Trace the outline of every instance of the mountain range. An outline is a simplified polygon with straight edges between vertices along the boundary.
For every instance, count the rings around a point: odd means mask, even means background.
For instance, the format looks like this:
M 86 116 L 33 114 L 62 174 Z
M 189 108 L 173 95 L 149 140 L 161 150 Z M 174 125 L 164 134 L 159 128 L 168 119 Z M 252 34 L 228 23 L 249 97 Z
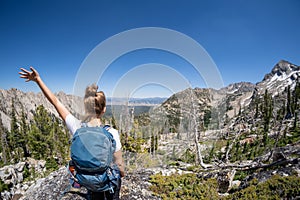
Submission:
M 220 199 L 228 195 L 229 199 L 237 199 L 229 193 L 242 197 L 252 192 L 241 195 L 245 190 L 253 188 L 251 184 L 258 182 L 267 182 L 275 174 L 292 181 L 284 181 L 284 189 L 265 189 L 261 192 L 270 191 L 286 199 L 297 199 L 300 190 L 292 184 L 299 185 L 300 178 L 300 145 L 299 141 L 300 95 L 300 67 L 287 61 L 281 60 L 272 69 L 260 82 L 256 83 L 243 82 L 231 84 L 218 90 L 210 88 L 188 88 L 167 98 L 129 99 L 124 98 L 114 99 L 108 98 L 108 117 L 120 115 L 115 119 L 125 123 L 119 124 L 118 128 L 124 139 L 124 159 L 128 168 L 135 164 L 135 170 L 129 171 L 127 176 L 123 179 L 122 199 L 160 199 L 158 194 L 154 197 L 153 190 L 149 192 L 149 185 L 161 186 L 168 180 L 164 176 L 163 183 L 154 182 L 149 183 L 152 174 L 159 174 L 166 175 L 182 173 L 194 173 L 200 178 L 214 177 L 218 184 L 208 189 L 209 193 L 216 192 L 214 187 L 218 190 L 214 199 Z M 1 180 L 12 188 L 1 193 L 1 198 L 6 199 L 16 198 L 27 199 L 57 199 L 68 185 L 68 175 L 63 166 L 45 178 L 38 179 L 34 182 L 22 183 L 26 166 L 37 167 L 41 173 L 45 171 L 46 161 L 27 158 L 28 160 L 4 167 L 0 169 Z M 23 92 L 17 89 L 0 90 L 0 114 L 4 127 L 10 130 L 11 113 L 13 107 L 18 120 L 24 114 L 29 122 L 33 117 L 38 106 L 42 105 L 50 112 L 57 116 L 54 109 L 41 93 Z M 59 92 L 57 96 L 62 102 L 74 115 L 79 116 L 83 113 L 82 98 Z M 174 190 L 164 192 L 168 195 L 189 186 L 182 184 Z M 84 199 L 80 195 L 70 194 L 65 199 Z M 260 192 L 259 185 L 255 185 L 254 189 Z M 192 190 L 191 196 L 198 191 Z M 158 166 L 151 163 L 160 162 Z M 271 185 L 281 185 L 277 182 Z M 233 186 L 233 182 L 238 185 Z
M 292 96 L 295 88 L 300 81 L 300 67 L 287 61 L 280 60 L 273 68 L 270 73 L 266 74 L 263 79 L 263 80 L 255 84 L 248 82 L 233 83 L 219 90 L 208 88 L 196 88 L 192 89 L 190 88 L 175 94 L 162 103 L 162 105 L 157 109 L 167 114 L 173 123 L 180 123 L 178 122 L 187 116 L 184 113 L 187 107 L 193 105 L 196 111 L 197 117 L 205 118 L 208 112 L 211 119 L 209 126 L 216 128 L 214 123 L 217 117 L 219 122 L 228 120 L 232 119 L 242 111 L 252 109 L 251 105 L 258 98 L 262 99 L 266 92 L 274 98 L 274 104 L 279 104 L 279 100 L 281 104 L 286 103 L 287 94 L 287 90 L 290 90 Z
M 270 73 L 268 73 L 264 76 L 263 80 L 255 84 L 248 82 L 233 83 L 225 87 L 218 90 L 207 88 L 189 88 L 183 91 L 177 93 L 168 98 L 134 98 L 130 99 L 122 98 L 107 98 L 107 105 L 112 106 L 118 105 L 141 106 L 146 106 L 137 113 L 140 114 L 148 111 L 150 107 L 156 106 L 161 111 L 165 112 L 166 115 L 171 116 L 180 113 L 183 108 L 178 105 L 184 105 L 189 103 L 191 91 L 193 91 L 193 101 L 195 101 L 199 112 L 207 111 L 213 108 L 222 113 L 222 118 L 226 117 L 233 118 L 242 109 L 247 107 L 256 95 L 263 95 L 266 90 L 273 96 L 283 93 L 285 89 L 289 86 L 291 90 L 294 90 L 297 82 L 299 82 L 300 72 L 300 67 L 287 61 L 281 60 L 273 67 Z M 4 90 L 0 89 L 0 112 L 2 121 L 5 127 L 10 129 L 10 115 L 13 102 L 15 107 L 17 116 L 20 116 L 23 109 L 30 120 L 33 116 L 33 112 L 38 105 L 43 105 L 49 111 L 57 116 L 57 114 L 54 108 L 46 99 L 42 93 L 23 92 L 15 88 L 8 90 Z M 78 116 L 83 113 L 82 102 L 82 98 L 60 92 L 56 94 L 56 95 L 65 106 L 73 113 Z

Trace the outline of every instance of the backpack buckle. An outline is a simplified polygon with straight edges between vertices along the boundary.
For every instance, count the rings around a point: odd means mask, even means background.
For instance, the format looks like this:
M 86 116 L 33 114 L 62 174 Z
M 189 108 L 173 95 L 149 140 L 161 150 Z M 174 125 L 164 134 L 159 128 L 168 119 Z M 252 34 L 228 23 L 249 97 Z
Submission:
M 74 181 L 78 182 L 77 177 L 76 179 L 76 174 L 77 172 L 74 165 L 73 164 L 72 160 L 70 161 L 69 162 L 67 166 L 68 171 L 71 177 Z
M 112 194 L 114 194 L 114 190 L 113 187 L 110 187 L 109 189 L 109 193 Z

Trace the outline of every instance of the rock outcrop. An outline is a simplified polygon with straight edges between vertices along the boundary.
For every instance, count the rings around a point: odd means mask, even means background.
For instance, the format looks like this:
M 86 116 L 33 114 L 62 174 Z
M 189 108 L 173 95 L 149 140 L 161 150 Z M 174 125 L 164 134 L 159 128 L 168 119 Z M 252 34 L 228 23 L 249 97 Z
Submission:
M 47 177 L 38 179 L 29 185 L 26 182 L 22 187 L 18 186 L 20 189 L 14 189 L 13 193 L 6 192 L 0 195 L 3 200 L 17 199 L 22 200 L 57 200 L 61 199 L 66 200 L 85 200 L 87 196 L 87 191 L 83 186 L 79 193 L 69 192 L 68 188 L 69 186 L 69 175 L 65 167 L 61 167 L 60 169 L 48 175 Z M 122 179 L 121 196 L 121 200 L 155 200 L 160 199 L 153 195 L 149 188 L 149 176 L 155 172 L 152 170 L 141 170 L 133 173 L 128 173 L 126 177 Z
M 33 185 L 35 184 L 34 178 L 44 176 L 46 169 L 45 167 L 46 161 L 42 160 L 36 160 L 29 158 L 27 158 L 27 159 L 14 165 L 9 165 L 5 166 L 0 169 L 0 179 L 2 182 L 2 186 L 6 186 L 11 189 L 5 191 L 1 193 L 1 198 L 4 199 L 11 199 L 14 195 L 21 196 L 26 191 Z M 33 175 L 28 175 L 30 171 L 34 173 L 36 177 L 33 177 Z M 33 181 L 28 181 L 31 180 Z

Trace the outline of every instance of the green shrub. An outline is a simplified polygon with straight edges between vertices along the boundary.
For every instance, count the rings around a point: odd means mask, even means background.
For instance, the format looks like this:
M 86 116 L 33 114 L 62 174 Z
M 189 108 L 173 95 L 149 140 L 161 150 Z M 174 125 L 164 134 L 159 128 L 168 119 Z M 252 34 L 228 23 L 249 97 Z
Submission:
M 155 194 L 163 199 L 167 200 L 172 199 L 186 199 L 190 200 L 207 199 L 218 199 L 217 186 L 217 182 L 215 179 L 211 179 L 205 180 L 197 177 L 196 174 L 185 174 L 183 175 L 175 174 L 171 176 L 162 176 L 161 174 L 157 174 L 152 176 L 150 181 L 153 185 L 149 187 Z
M 300 177 L 294 176 L 282 177 L 278 175 L 274 175 L 273 177 L 262 183 L 258 183 L 258 182 L 255 178 L 252 182 L 251 180 L 250 186 L 244 189 L 229 195 L 229 196 L 225 197 L 225 199 L 260 199 L 292 199 L 298 196 L 299 196 L 300 192 Z
M 9 189 L 9 185 L 5 184 L 2 180 L 1 178 L 0 180 L 0 192 L 2 192 Z
M 154 193 L 157 196 L 165 200 L 173 199 L 175 200 L 182 199 L 186 200 L 187 199 L 191 200 L 206 199 L 218 200 L 220 199 L 227 200 L 236 199 L 234 200 L 242 199 L 258 199 L 256 200 L 265 199 L 293 199 L 299 196 L 300 192 L 300 177 L 294 176 L 282 177 L 278 175 L 274 175 L 273 177 L 262 183 L 259 183 L 257 179 L 253 179 L 249 184 L 251 184 L 246 188 L 238 191 L 234 190 L 235 192 L 227 196 L 223 197 L 219 196 L 217 191 L 218 187 L 216 179 L 206 179 L 198 178 L 196 174 L 185 174 L 183 175 L 175 174 L 171 176 L 163 176 L 159 174 L 151 176 L 150 182 L 153 184 L 149 187 Z M 243 178 L 246 174 L 240 172 L 239 176 Z
M 47 157 L 45 166 L 47 170 L 48 172 L 49 170 L 49 172 L 57 170 L 59 168 L 57 163 L 55 159 L 52 157 L 49 158 L 48 159 Z
M 136 153 L 143 153 L 142 146 L 145 142 L 146 141 L 142 138 L 135 138 L 131 136 L 127 136 L 127 138 L 125 137 L 121 137 L 121 141 L 123 150 L 126 151 Z
M 248 176 L 249 174 L 249 172 L 245 171 L 237 171 L 234 177 L 234 180 L 242 180 Z
M 194 153 L 189 149 L 187 149 L 181 157 L 180 160 L 187 163 L 194 163 L 195 161 L 195 153 Z
M 27 165 L 26 167 L 25 165 L 23 175 L 24 180 L 26 180 L 30 178 L 31 174 L 30 175 L 30 171 Z

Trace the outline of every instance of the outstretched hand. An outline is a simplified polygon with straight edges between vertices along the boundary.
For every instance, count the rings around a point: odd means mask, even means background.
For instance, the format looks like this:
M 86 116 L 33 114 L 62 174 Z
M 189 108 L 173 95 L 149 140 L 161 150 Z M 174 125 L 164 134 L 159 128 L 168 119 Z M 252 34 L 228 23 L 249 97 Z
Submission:
M 26 82 L 30 81 L 34 81 L 37 82 L 37 80 L 39 77 L 39 73 L 32 67 L 30 67 L 31 72 L 23 68 L 21 68 L 21 72 L 19 72 L 20 76 L 20 78 L 26 79 L 25 80 Z

